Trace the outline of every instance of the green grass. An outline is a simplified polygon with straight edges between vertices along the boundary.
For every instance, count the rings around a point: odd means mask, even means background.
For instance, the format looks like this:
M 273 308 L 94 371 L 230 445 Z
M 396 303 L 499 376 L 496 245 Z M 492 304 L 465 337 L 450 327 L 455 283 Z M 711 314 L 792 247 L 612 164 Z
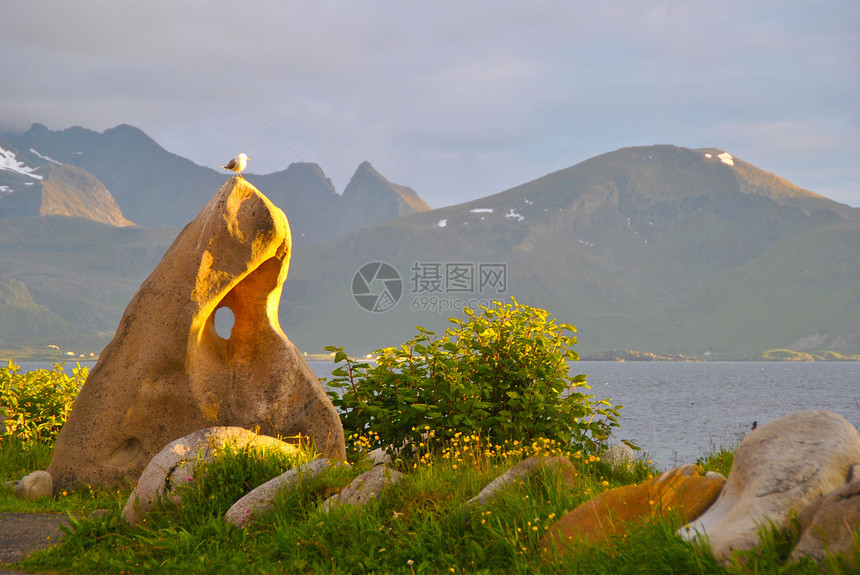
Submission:
M 90 514 L 96 510 L 117 507 L 121 499 L 123 505 L 128 496 L 128 491 L 118 490 L 107 490 L 82 484 L 78 490 L 60 492 L 54 497 L 48 497 L 30 501 L 22 500 L 16 497 L 12 488 L 0 488 L 0 512 L 31 513 L 41 513 L 52 512 L 69 513 L 82 516 Z M 23 444 L 19 441 L 7 437 L 0 439 L 0 485 L 9 482 L 16 481 L 33 471 L 46 469 L 53 454 L 53 446 L 42 443 L 34 443 Z
M 182 506 L 164 503 L 135 527 L 119 518 L 129 490 L 108 493 L 89 489 L 24 504 L 4 495 L 0 502 L 3 511 L 67 511 L 85 515 L 98 507 L 107 511 L 87 519 L 75 519 L 60 545 L 35 553 L 17 566 L 28 570 L 67 573 L 363 573 L 715 573 L 819 573 L 811 562 L 794 565 L 785 564 L 794 534 L 765 533 L 762 548 L 746 555 L 746 564 L 722 568 L 706 551 L 675 536 L 681 520 L 670 518 L 639 526 L 608 545 L 584 545 L 559 562 L 543 562 L 538 541 L 555 519 L 599 493 L 620 485 L 642 482 L 657 471 L 642 463 L 615 467 L 591 457 L 569 455 L 579 474 L 579 484 L 570 490 L 552 470 L 502 492 L 485 507 L 467 508 L 463 503 L 512 464 L 536 452 L 546 453 L 546 447 L 513 448 L 490 455 L 475 443 L 461 440 L 411 466 L 402 482 L 386 489 L 378 500 L 360 508 L 345 506 L 324 514 L 318 504 L 368 467 L 366 460 L 351 468 L 333 468 L 293 490 L 282 492 L 271 512 L 242 528 L 230 527 L 221 517 L 235 498 L 291 464 L 287 461 L 261 460 L 246 452 L 228 453 L 196 474 L 197 480 L 185 490 Z M 6 442 L 0 445 L 0 462 L 8 477 L 45 467 L 51 450 L 42 450 L 30 460 Z M 725 451 L 702 459 L 705 468 L 723 470 L 732 462 Z M 828 573 L 849 573 L 835 561 L 826 566 Z
M 640 525 L 606 544 L 578 545 L 558 561 L 540 549 L 540 539 L 557 519 L 597 495 L 618 486 L 641 483 L 659 472 L 644 461 L 614 465 L 544 438 L 527 445 L 511 439 L 500 445 L 488 444 L 477 432 L 448 434 L 446 440 L 420 442 L 414 459 L 393 463 L 405 476 L 364 507 L 342 506 L 326 514 L 319 505 L 371 466 L 365 455 L 374 442 L 370 435 L 349 437 L 350 467 L 334 467 L 279 494 L 273 509 L 238 529 L 222 519 L 231 504 L 255 487 L 316 455 L 308 449 L 292 456 L 249 449 L 225 449 L 217 459 L 197 465 L 193 478 L 180 487 L 181 503 L 161 502 L 134 527 L 120 517 L 132 487 L 105 490 L 86 485 L 33 501 L 18 501 L 11 489 L 0 489 L 0 512 L 69 513 L 70 526 L 59 544 L 29 556 L 18 565 L 22 570 L 61 573 L 365 573 L 698 573 L 702 574 L 819 573 L 815 563 L 787 564 L 787 557 L 797 538 L 797 529 L 762 531 L 762 545 L 728 568 L 716 564 L 709 552 L 674 535 L 683 522 L 675 515 Z M 59 370 L 22 374 L 11 365 L 0 369 L 2 387 L 11 407 L 6 413 L 17 422 L 0 435 L 0 482 L 12 481 L 49 465 L 57 430 L 65 419 L 65 408 L 77 391 L 77 382 Z M 509 467 L 533 455 L 564 455 L 573 463 L 577 476 L 573 487 L 550 469 L 501 491 L 485 506 L 469 507 L 465 503 Z M 735 447 L 717 448 L 697 462 L 703 471 L 714 470 L 729 475 Z M 837 559 L 824 564 L 825 573 L 850 573 Z M 856 552 L 860 561 L 860 535 Z

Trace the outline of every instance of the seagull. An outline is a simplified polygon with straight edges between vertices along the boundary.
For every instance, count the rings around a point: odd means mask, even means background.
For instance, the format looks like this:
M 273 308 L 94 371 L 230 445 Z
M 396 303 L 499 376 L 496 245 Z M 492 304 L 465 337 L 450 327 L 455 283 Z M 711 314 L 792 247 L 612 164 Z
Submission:
M 249 159 L 247 155 L 243 153 L 241 153 L 230 161 L 225 165 L 221 168 L 230 170 L 235 171 L 237 176 L 244 179 L 241 173 L 246 167 Z

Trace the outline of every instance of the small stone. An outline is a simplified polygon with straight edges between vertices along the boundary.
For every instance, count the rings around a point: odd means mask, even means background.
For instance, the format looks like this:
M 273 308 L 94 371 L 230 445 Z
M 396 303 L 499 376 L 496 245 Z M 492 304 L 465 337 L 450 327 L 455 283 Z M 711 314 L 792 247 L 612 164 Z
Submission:
M 379 465 L 360 475 L 355 479 L 340 493 L 332 496 L 323 503 L 323 509 L 327 512 L 339 506 L 346 505 L 362 506 L 372 499 L 378 498 L 384 488 L 397 483 L 402 480 L 403 474 L 395 470 L 388 468 L 383 465 Z
M 635 452 L 631 447 L 624 443 L 615 443 L 606 452 L 601 455 L 601 460 L 617 467 L 636 461 Z
M 312 479 L 321 473 L 330 465 L 349 465 L 339 461 L 333 461 L 326 458 L 320 458 L 304 464 L 296 468 L 291 469 L 279 476 L 274 478 L 252 490 L 232 505 L 225 515 L 224 520 L 236 526 L 242 528 L 257 517 L 266 512 L 271 508 L 278 492 L 284 489 L 294 488 L 300 481 Z
M 52 476 L 46 471 L 40 471 L 30 473 L 17 482 L 15 486 L 15 493 L 18 498 L 26 500 L 31 500 L 47 496 L 51 496 L 53 492 L 53 483 Z
M 368 456 L 371 462 L 375 465 L 382 465 L 390 463 L 391 457 L 386 451 L 381 448 L 376 448 L 370 452 Z
M 499 492 L 519 480 L 530 477 L 543 468 L 551 468 L 561 475 L 565 484 L 571 488 L 577 484 L 578 474 L 573 464 L 566 458 L 559 456 L 552 457 L 531 457 L 515 465 L 499 476 L 482 489 L 476 496 L 467 501 L 466 505 L 472 506 L 479 505 L 484 505 Z

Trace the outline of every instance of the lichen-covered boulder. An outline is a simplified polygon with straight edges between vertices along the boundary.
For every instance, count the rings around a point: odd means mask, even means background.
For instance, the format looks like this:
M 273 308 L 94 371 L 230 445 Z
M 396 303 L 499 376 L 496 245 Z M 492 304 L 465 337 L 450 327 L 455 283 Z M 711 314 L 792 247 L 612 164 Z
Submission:
M 307 435 L 322 453 L 333 458 L 345 459 L 344 438 L 340 419 L 317 378 L 278 325 L 278 306 L 290 259 L 291 237 L 286 215 L 244 179 L 232 178 L 224 184 L 197 218 L 184 228 L 127 307 L 115 334 L 87 379 L 56 442 L 54 458 L 48 469 L 54 479 L 54 489 L 73 488 L 80 483 L 106 486 L 136 480 L 147 463 L 170 441 L 209 426 L 234 426 L 254 429 L 271 436 Z M 220 337 L 215 328 L 215 312 L 224 307 L 231 309 L 235 320 L 229 337 Z
M 771 525 L 779 529 L 788 528 L 792 511 L 801 513 L 828 493 L 843 486 L 853 465 L 860 461 L 860 433 L 844 418 L 832 412 L 814 410 L 793 413 L 759 426 L 748 434 L 736 450 L 731 471 L 722 494 L 712 507 L 696 521 L 678 531 L 681 536 L 691 540 L 706 537 L 715 558 L 727 565 L 735 551 L 752 549 L 759 544 L 759 529 Z
M 122 511 L 122 518 L 134 525 L 162 498 L 178 503 L 181 499 L 178 490 L 180 486 L 195 479 L 195 468 L 198 464 L 210 461 L 227 447 L 235 449 L 253 449 L 261 457 L 265 457 L 268 453 L 275 452 L 292 455 L 298 453 L 299 448 L 294 445 L 238 427 L 216 427 L 200 430 L 171 442 L 154 457 L 145 468 L 134 490 L 128 499 Z
M 678 513 L 684 520 L 691 520 L 705 511 L 718 496 L 725 482 L 725 478 L 718 474 L 701 475 L 697 466 L 689 464 L 666 472 L 641 484 L 623 486 L 604 492 L 564 515 L 545 533 L 540 544 L 545 558 L 562 556 L 567 550 L 569 545 L 579 542 L 596 543 L 606 541 L 612 535 L 625 532 L 626 526 L 671 513 Z

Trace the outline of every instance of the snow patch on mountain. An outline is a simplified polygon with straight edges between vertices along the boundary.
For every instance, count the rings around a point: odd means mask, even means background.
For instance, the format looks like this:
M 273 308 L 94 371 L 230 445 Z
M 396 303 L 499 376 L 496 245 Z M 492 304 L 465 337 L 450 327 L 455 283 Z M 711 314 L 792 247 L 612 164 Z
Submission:
M 721 162 L 727 165 L 732 166 L 734 165 L 734 159 L 732 155 L 726 152 L 722 152 L 716 156 Z M 710 153 L 705 153 L 704 156 L 707 159 L 712 159 L 714 156 Z
M 63 166 L 63 163 L 56 160 L 50 157 L 40 154 L 39 152 L 32 148 L 30 148 L 30 152 L 37 156 L 38 157 L 50 162 L 51 162 L 59 166 Z
M 28 176 L 34 179 L 41 180 L 44 178 L 40 175 L 32 173 L 38 168 L 33 168 L 26 166 L 23 162 L 19 162 L 13 152 L 0 148 L 0 170 L 13 172 Z
M 510 210 L 505 214 L 505 218 L 511 220 L 522 221 L 524 218 L 524 216 L 516 212 L 514 208 L 510 208 Z
M 734 165 L 734 159 L 732 155 L 726 152 L 722 153 L 717 156 L 723 163 L 727 165 L 732 166 Z

